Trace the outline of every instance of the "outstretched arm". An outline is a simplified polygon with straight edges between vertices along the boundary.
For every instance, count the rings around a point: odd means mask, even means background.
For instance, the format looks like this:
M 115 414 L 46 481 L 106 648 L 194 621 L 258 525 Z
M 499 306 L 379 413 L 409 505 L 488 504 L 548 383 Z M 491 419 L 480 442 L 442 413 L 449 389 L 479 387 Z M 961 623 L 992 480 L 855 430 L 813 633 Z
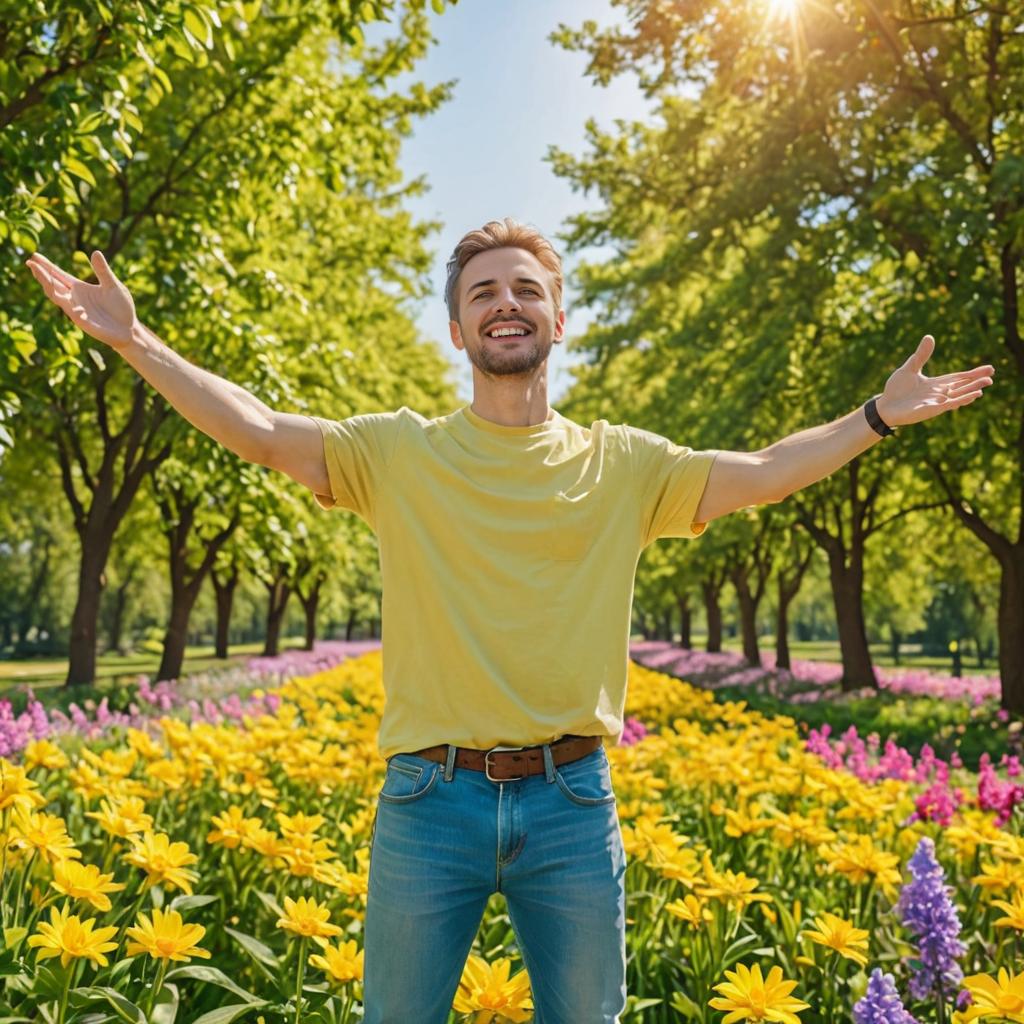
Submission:
M 706 522 L 744 507 L 782 501 L 785 497 L 828 476 L 882 439 L 882 435 L 873 430 L 862 407 L 833 422 L 792 434 L 759 451 L 751 453 L 721 451 L 715 459 L 694 521 Z M 934 350 L 934 338 L 927 334 L 907 361 L 890 375 L 876 408 L 883 422 L 892 428 L 924 421 L 975 401 L 992 382 L 995 370 L 990 364 L 929 379 L 921 371 Z
M 246 460 L 281 470 L 318 493 L 330 493 L 321 433 L 309 417 L 276 412 L 246 390 L 185 360 L 138 320 L 130 291 L 112 273 L 101 251 L 93 252 L 91 261 L 98 283 L 94 285 L 81 281 L 37 253 L 25 261 L 49 298 L 83 331 L 114 349 L 194 426 Z

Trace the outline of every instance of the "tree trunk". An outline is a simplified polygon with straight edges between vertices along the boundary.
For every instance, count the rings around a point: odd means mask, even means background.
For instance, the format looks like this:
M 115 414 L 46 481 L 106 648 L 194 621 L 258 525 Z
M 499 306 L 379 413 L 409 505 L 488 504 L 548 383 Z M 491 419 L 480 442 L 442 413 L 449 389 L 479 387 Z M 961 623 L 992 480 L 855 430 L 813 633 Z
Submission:
M 684 649 L 690 649 L 692 644 L 692 613 L 690 605 L 690 595 L 687 593 L 681 595 L 677 594 L 677 605 L 680 616 L 680 641 L 679 646 Z
M 113 594 L 113 608 L 108 633 L 108 646 L 111 651 L 117 653 L 121 647 L 125 613 L 127 605 L 128 590 L 133 578 L 135 570 L 134 565 L 129 571 L 124 581 L 115 590 Z
M 722 648 L 722 617 L 719 597 L 722 583 L 716 576 L 701 582 L 702 591 L 707 621 L 707 636 L 706 651 L 710 653 L 720 652 Z
M 266 657 L 276 656 L 279 652 L 280 630 L 284 615 L 291 592 L 291 588 L 282 577 L 269 584 L 265 583 L 268 594 L 268 604 L 266 624 L 265 645 L 262 654 Z
M 890 624 L 890 635 L 891 655 L 895 665 L 900 665 L 900 651 L 902 639 L 902 634 Z
M 352 609 L 350 609 L 346 625 L 346 641 L 351 641 L 357 620 L 357 613 Z
M 89 529 L 83 537 L 79 572 L 78 591 L 71 623 L 69 642 L 69 662 L 65 685 L 73 686 L 90 684 L 95 680 L 97 627 L 101 595 L 104 583 L 104 570 L 109 554 L 113 537 L 113 528 Z M 92 503 L 95 509 L 98 498 Z
M 304 650 L 313 651 L 316 638 L 316 624 L 317 612 L 323 580 L 314 582 L 308 593 L 304 594 L 298 589 L 297 592 L 305 613 L 305 637 Z
M 145 382 L 140 378 L 134 383 L 132 408 L 122 429 L 116 433 L 111 431 L 105 397 L 106 377 L 101 375 L 95 381 L 100 425 L 104 443 L 99 465 L 93 470 L 85 456 L 81 437 L 75 433 L 80 421 L 55 400 L 54 409 L 62 426 L 58 426 L 52 436 L 56 446 L 64 490 L 72 509 L 75 528 L 80 540 L 81 553 L 78 590 L 69 639 L 69 660 L 66 685 L 72 686 L 92 683 L 95 677 L 97 626 L 104 571 L 114 536 L 145 478 L 170 455 L 170 443 L 151 454 L 150 449 L 170 407 L 159 398 L 153 401 L 147 414 L 148 394 Z M 91 498 L 86 505 L 79 496 L 79 488 L 85 485 Z
M 757 611 L 760 595 L 752 592 L 749 583 L 749 568 L 745 566 L 736 566 L 731 575 L 737 595 L 740 611 L 744 657 L 750 667 L 756 667 L 761 665 L 757 631 Z
M 863 609 L 863 546 L 851 545 L 848 565 L 838 549 L 829 550 L 830 573 L 843 667 L 842 688 L 844 692 L 864 687 L 878 688 L 867 641 Z
M 784 580 L 781 573 L 777 580 L 778 586 L 778 602 L 776 626 L 776 652 L 775 669 L 791 670 L 791 658 L 788 640 L 788 609 L 790 601 L 786 599 Z
M 226 659 L 228 655 L 230 624 L 235 590 L 240 578 L 240 574 L 237 566 L 232 566 L 231 574 L 222 583 L 218 578 L 216 572 L 211 572 L 211 579 L 215 591 L 216 605 L 216 624 L 215 657 L 219 659 Z
M 157 680 L 174 680 L 180 677 L 187 644 L 188 622 L 197 593 L 190 588 L 178 588 L 172 595 L 171 608 L 168 623 L 163 641 L 163 648 L 161 660 L 157 675 Z
M 975 648 L 975 653 L 977 662 L 977 666 L 980 670 L 985 668 L 985 654 L 982 648 L 982 644 L 980 638 L 977 636 L 972 637 Z
M 1011 547 L 1006 558 L 1000 560 L 1002 568 L 998 614 L 998 630 L 999 642 L 998 659 L 1001 682 L 1001 708 L 1017 715 L 1024 715 L 1024 620 L 1024 544 L 1016 544 Z
M 164 529 L 168 542 L 171 589 L 171 607 L 157 679 L 161 681 L 180 678 L 188 637 L 189 619 L 203 582 L 212 570 L 218 553 L 237 527 L 239 520 L 237 512 L 225 527 L 203 545 L 201 562 L 191 573 L 188 561 L 189 544 L 195 525 L 195 518 L 201 497 L 188 498 L 180 489 L 169 487 L 165 490 L 157 489 L 157 497 L 166 525 Z
M 672 614 L 670 609 L 665 609 L 662 616 L 660 632 L 662 634 L 661 639 L 671 643 L 673 638 L 672 627 Z

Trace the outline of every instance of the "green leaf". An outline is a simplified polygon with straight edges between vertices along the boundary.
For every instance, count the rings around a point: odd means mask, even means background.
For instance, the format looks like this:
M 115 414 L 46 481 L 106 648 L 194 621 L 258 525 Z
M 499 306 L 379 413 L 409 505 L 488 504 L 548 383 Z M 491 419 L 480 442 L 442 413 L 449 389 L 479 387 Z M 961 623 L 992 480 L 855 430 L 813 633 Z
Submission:
M 432 7 L 435 13 L 439 15 L 443 14 L 446 6 L 445 0 L 432 0 Z
M 119 1017 L 130 1024 L 147 1024 L 146 1017 L 142 1010 L 135 1004 L 112 988 L 104 986 L 92 986 L 73 989 L 72 993 L 88 1001 L 104 1000 L 117 1011 Z
M 13 949 L 17 947 L 28 932 L 28 929 L 23 927 L 4 928 L 3 935 L 5 948 Z M 26 336 L 32 344 L 33 351 L 35 347 L 35 340 L 31 333 L 20 329 L 15 329 L 10 332 L 10 336 L 16 339 L 16 347 L 18 335 Z
M 254 890 L 255 894 L 263 903 L 276 917 L 280 918 L 286 916 L 283 909 L 273 896 L 262 891 Z
M 192 1024 L 229 1024 L 255 1008 L 267 1005 L 267 1000 L 261 1000 L 254 1002 L 224 1006 L 202 1015 L 194 1020 Z
M 169 905 L 169 909 L 176 910 L 180 912 L 193 909 L 204 906 L 217 901 L 220 897 L 214 894 L 203 894 L 187 895 L 183 894 L 172 899 Z
M 179 1006 L 179 993 L 177 987 L 172 984 L 165 983 L 159 993 L 155 1004 L 151 1011 L 149 1019 L 151 1024 L 174 1024 Z
M 87 135 L 93 133 L 98 126 L 104 121 L 104 111 L 92 111 L 83 118 L 79 123 L 76 129 L 76 133 L 82 135 Z
M 250 935 L 225 926 L 225 931 L 232 935 L 252 957 L 260 963 L 277 971 L 281 968 L 277 957 L 271 949 Z
M 63 164 L 65 169 L 93 186 L 96 186 L 96 181 L 89 167 L 75 157 L 69 157 L 64 158 Z
M 185 8 L 184 16 L 185 28 L 199 42 L 207 48 L 213 47 L 213 36 L 212 27 L 206 19 L 205 14 L 201 9 L 191 6 Z
M 218 968 L 211 966 L 196 964 L 191 964 L 170 970 L 166 975 L 167 981 L 183 978 L 187 978 L 215 985 L 233 993 L 249 1002 L 259 1001 L 259 997 L 239 986 Z

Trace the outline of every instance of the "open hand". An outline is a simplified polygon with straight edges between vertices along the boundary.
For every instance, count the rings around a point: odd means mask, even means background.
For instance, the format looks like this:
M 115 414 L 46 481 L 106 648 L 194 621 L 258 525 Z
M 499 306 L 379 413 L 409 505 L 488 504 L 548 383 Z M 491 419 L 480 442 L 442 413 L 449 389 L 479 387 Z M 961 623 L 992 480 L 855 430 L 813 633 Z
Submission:
M 84 332 L 116 349 L 126 348 L 132 338 L 132 329 L 137 322 L 133 298 L 128 290 L 111 271 L 102 253 L 98 250 L 92 253 L 91 262 L 98 284 L 87 284 L 55 265 L 39 253 L 34 253 L 26 262 L 48 297 Z
M 879 414 L 884 422 L 892 427 L 917 423 L 971 403 L 982 394 L 985 387 L 992 384 L 995 368 L 988 364 L 969 370 L 928 378 L 921 371 L 934 350 L 935 343 L 932 335 L 925 335 L 916 350 L 901 367 L 891 374 L 876 405 Z

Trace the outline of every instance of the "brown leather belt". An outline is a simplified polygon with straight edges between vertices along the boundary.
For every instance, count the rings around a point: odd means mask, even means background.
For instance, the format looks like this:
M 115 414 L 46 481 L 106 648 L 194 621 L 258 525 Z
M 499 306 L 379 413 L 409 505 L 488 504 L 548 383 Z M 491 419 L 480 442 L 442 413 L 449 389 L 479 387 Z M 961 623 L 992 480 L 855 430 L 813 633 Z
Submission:
M 488 750 L 462 747 L 456 747 L 455 767 L 485 772 L 490 781 L 511 781 L 533 775 L 544 774 L 543 745 L 522 747 L 497 746 Z M 577 760 L 601 746 L 603 741 L 601 736 L 586 736 L 567 735 L 549 744 L 553 763 L 557 766 Z M 449 744 L 441 744 L 411 752 L 413 755 L 445 764 L 447 760 Z

